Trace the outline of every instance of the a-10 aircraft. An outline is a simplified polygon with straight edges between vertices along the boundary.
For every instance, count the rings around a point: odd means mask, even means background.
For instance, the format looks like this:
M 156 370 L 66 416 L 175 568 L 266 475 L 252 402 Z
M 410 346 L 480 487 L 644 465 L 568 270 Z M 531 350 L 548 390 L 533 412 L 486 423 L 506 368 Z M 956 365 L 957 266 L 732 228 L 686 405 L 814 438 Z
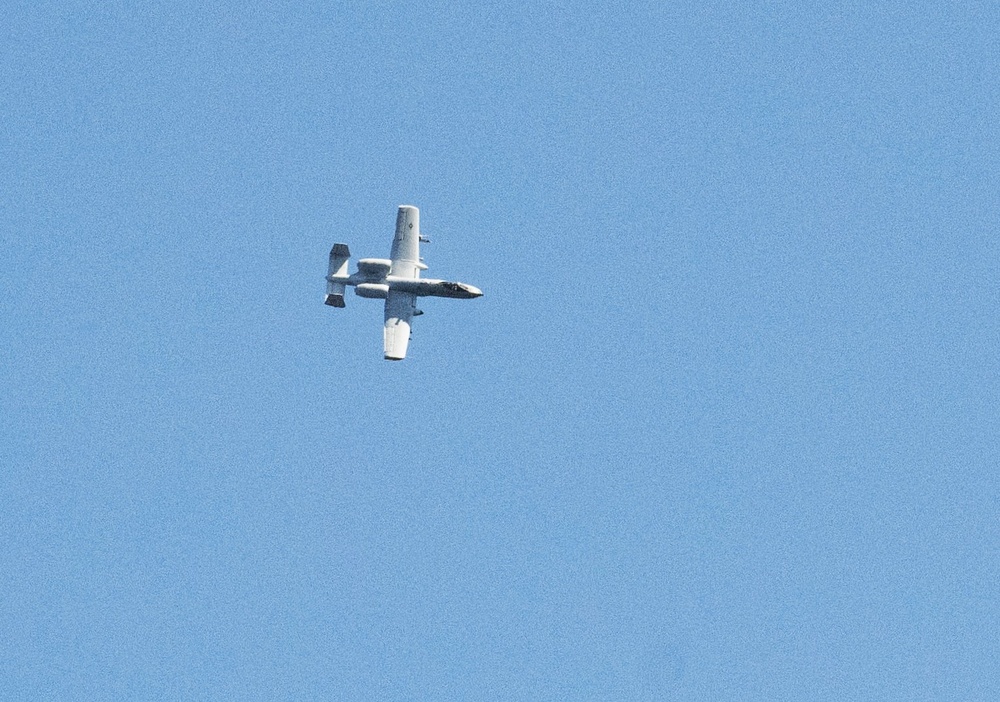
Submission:
M 340 308 L 345 307 L 344 295 L 346 286 L 353 286 L 358 297 L 385 299 L 384 358 L 388 360 L 403 360 L 406 354 L 412 318 L 424 313 L 416 308 L 416 298 L 424 296 L 469 299 L 482 296 L 482 291 L 472 285 L 435 279 L 420 279 L 420 271 L 428 269 L 419 256 L 419 243 L 430 241 L 420 235 L 418 208 L 402 204 L 398 210 L 395 233 L 389 259 L 363 258 L 358 261 L 358 271 L 348 275 L 350 252 L 348 246 L 342 243 L 334 244 L 330 254 L 325 304 Z

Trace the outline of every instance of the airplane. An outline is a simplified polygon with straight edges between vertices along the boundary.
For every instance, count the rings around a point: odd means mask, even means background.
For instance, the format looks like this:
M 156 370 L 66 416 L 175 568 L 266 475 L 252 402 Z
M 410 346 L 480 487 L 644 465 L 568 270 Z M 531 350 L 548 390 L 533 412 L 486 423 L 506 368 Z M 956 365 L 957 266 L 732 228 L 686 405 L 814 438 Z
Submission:
M 350 254 L 347 244 L 335 243 L 330 253 L 325 304 L 337 308 L 345 308 L 345 286 L 353 286 L 359 298 L 385 299 L 384 356 L 385 360 L 401 360 L 405 358 L 411 334 L 411 319 L 424 313 L 416 307 L 416 298 L 426 296 L 465 299 L 481 298 L 483 292 L 472 285 L 435 279 L 420 279 L 420 271 L 428 269 L 419 254 L 419 244 L 430 240 L 420 235 L 418 207 L 402 204 L 398 209 L 395 233 L 389 259 L 363 258 L 358 261 L 356 274 L 348 275 Z

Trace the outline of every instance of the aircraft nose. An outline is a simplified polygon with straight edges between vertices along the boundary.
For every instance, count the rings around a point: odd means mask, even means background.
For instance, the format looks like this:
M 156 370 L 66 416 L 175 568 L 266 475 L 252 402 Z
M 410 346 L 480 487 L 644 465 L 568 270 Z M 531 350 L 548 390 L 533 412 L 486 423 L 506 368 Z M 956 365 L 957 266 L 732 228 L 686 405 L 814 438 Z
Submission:
M 483 295 L 482 291 L 476 287 L 471 285 L 466 285 L 468 291 L 474 298 L 479 297 Z

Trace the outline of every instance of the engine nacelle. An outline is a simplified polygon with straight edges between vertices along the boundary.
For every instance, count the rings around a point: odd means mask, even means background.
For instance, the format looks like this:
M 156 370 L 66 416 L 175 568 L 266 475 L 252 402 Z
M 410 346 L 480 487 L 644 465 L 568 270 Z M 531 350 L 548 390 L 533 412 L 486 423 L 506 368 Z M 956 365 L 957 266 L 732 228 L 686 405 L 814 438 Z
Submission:
M 392 261 L 388 259 L 366 258 L 358 260 L 358 272 L 366 279 L 373 282 L 383 280 L 388 275 L 392 265 Z
M 379 299 L 386 299 L 390 288 L 387 284 L 363 283 L 355 286 L 355 293 L 359 296 L 364 298 Z

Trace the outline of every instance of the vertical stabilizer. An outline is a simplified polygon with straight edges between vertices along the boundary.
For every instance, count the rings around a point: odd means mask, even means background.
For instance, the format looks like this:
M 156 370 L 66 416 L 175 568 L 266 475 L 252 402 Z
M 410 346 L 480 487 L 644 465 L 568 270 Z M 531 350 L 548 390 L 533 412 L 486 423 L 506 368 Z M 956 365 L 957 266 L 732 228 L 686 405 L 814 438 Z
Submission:
M 342 243 L 335 243 L 330 253 L 327 281 L 327 292 L 324 302 L 328 305 L 341 308 L 345 307 L 344 297 L 345 287 L 344 283 L 337 280 L 348 277 L 348 272 L 350 253 L 348 246 Z

